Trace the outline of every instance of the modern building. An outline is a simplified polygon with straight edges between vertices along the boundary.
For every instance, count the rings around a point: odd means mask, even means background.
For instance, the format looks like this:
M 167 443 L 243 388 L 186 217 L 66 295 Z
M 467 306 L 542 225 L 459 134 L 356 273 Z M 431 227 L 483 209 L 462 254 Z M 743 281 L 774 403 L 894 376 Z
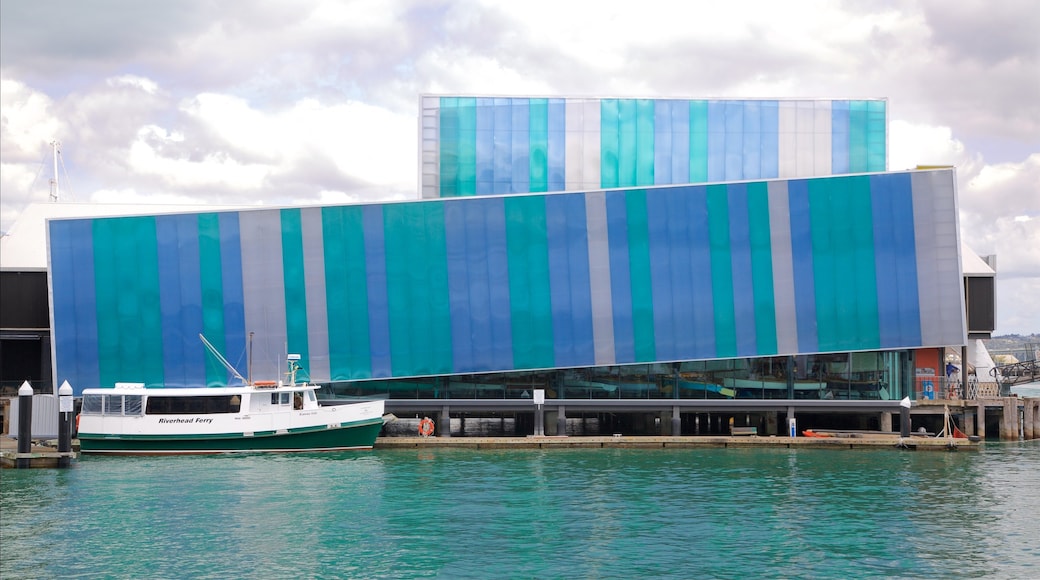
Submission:
M 701 433 L 722 431 L 724 416 L 775 434 L 785 418 L 805 417 L 819 425 L 845 417 L 863 427 L 889 427 L 900 398 L 926 398 L 946 387 L 934 357 L 967 343 L 965 288 L 953 168 L 887 172 L 885 100 L 692 100 L 422 97 L 422 201 L 360 205 L 254 209 L 50 220 L 48 230 L 54 383 L 68 380 L 75 390 L 128 381 L 168 387 L 229 382 L 228 372 L 203 347 L 202 334 L 247 377 L 281 379 L 286 353 L 300 354 L 305 377 L 340 395 L 384 396 L 395 413 L 438 415 L 439 434 L 472 430 L 467 418 L 499 418 L 519 434 L 538 424 L 543 410 L 550 414 L 547 432 Z

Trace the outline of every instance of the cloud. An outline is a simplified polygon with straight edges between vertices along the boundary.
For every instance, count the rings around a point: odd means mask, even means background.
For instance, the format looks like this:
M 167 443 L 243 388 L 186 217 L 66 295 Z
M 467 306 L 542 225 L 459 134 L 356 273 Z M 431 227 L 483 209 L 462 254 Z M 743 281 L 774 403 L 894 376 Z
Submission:
M 299 0 L 256 0 L 248 6 L 200 0 L 145 5 L 133 0 L 52 0 L 0 3 L 0 151 L 0 227 L 7 228 L 26 202 L 47 200 L 47 141 L 61 139 L 74 199 L 170 199 L 220 203 L 306 204 L 417 197 L 418 96 L 422 93 L 514 94 L 600 96 L 889 98 L 890 168 L 901 169 L 923 164 L 952 164 L 957 167 L 963 237 L 981 253 L 997 253 L 1001 280 L 1020 280 L 1025 293 L 1038 267 L 1034 251 L 1038 196 L 1036 160 L 1040 147 L 1040 16 L 1031 0 L 944 2 L 938 0 L 842 2 L 808 0 L 797 5 L 758 0 L 678 5 L 668 0 L 603 0 L 594 4 L 548 0 L 508 3 L 491 0 Z M 1040 331 L 1040 312 L 1026 317 L 1025 331 Z M 1022 308 L 1001 308 L 1001 322 Z

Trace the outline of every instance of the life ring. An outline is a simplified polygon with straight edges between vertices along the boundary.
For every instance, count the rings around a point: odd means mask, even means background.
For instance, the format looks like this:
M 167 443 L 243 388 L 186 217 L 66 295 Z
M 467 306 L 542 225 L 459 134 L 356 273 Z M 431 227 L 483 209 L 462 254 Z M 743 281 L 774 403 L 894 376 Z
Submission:
M 420 435 L 424 437 L 429 437 L 434 431 L 435 427 L 434 423 L 431 419 L 427 418 L 423 418 L 419 424 L 418 430 Z

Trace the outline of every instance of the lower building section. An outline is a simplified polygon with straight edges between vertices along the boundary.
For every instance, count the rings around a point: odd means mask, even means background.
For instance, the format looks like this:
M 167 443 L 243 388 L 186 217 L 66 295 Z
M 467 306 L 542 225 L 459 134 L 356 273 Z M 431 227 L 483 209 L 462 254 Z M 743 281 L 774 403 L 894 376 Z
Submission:
M 912 350 L 855 352 L 593 367 L 472 375 L 455 375 L 421 378 L 333 383 L 331 390 L 333 396 L 382 396 L 392 399 L 533 399 L 539 390 L 549 399 L 717 399 L 893 401 L 907 397 L 916 398 L 912 371 Z

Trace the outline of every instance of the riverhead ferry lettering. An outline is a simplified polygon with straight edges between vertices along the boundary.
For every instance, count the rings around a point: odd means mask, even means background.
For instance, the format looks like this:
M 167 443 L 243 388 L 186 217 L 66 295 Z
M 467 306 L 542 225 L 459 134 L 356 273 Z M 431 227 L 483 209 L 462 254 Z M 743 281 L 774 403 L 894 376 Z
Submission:
M 196 417 L 192 418 L 159 418 L 157 423 L 164 424 L 174 424 L 172 423 L 191 424 L 212 423 L 213 418 L 208 418 Z

